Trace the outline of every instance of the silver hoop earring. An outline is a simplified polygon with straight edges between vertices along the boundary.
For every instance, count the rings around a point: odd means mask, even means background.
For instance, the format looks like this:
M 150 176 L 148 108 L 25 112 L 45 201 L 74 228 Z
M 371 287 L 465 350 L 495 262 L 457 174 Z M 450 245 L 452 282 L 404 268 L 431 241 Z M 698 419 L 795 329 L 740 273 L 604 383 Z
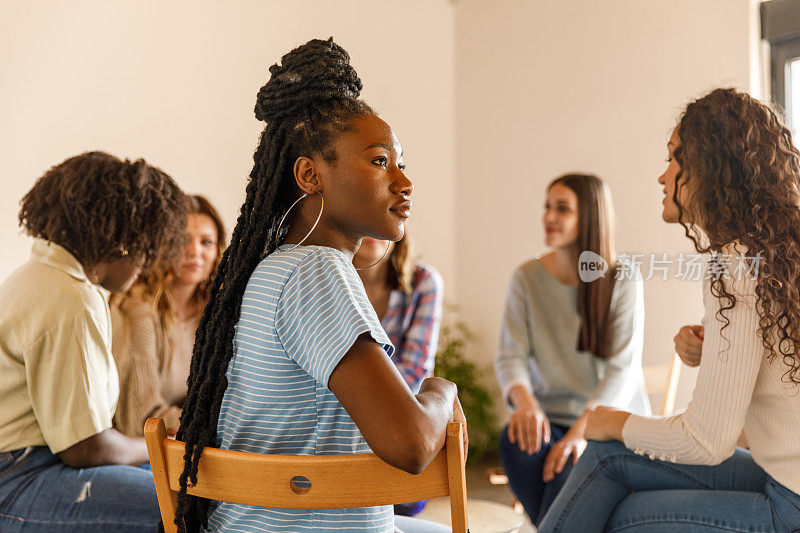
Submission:
M 387 255 L 392 243 L 390 240 L 387 245 L 386 249 L 384 253 L 379 260 L 372 264 L 366 267 L 360 268 L 355 268 L 356 271 L 359 271 L 368 269 L 376 265 L 382 261 L 386 256 Z
M 311 194 L 319 194 L 321 201 L 321 206 L 320 211 L 314 223 L 311 228 L 301 241 L 286 251 L 291 251 L 302 245 L 311 234 L 317 226 L 321 218 L 322 213 L 324 209 L 324 198 L 320 191 L 312 191 Z M 281 219 L 275 233 L 275 245 L 278 246 L 278 240 L 281 228 L 286 218 L 293 208 L 302 200 L 311 195 L 307 194 L 309 193 L 305 193 L 293 203 L 286 212 Z

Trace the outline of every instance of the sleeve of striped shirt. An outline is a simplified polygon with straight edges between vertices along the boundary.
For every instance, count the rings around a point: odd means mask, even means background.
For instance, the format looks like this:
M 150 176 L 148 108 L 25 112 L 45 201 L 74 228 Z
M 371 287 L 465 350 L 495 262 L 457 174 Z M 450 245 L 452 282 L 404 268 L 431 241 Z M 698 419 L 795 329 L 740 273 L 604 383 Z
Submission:
M 288 280 L 278 303 L 276 313 L 276 330 L 285 351 L 295 362 L 317 381 L 327 387 L 329 378 L 338 363 L 360 335 L 367 333 L 391 355 L 393 348 L 368 300 L 362 284 L 351 264 L 334 250 L 316 249 L 300 262 Z
M 400 373 L 413 392 L 418 391 L 422 380 L 432 374 L 438 342 L 439 328 L 442 316 L 443 284 L 441 276 L 434 270 L 426 268 L 422 271 L 421 278 L 415 290 L 416 305 L 410 325 L 403 338 L 402 344 L 398 346 L 395 358 L 395 363 Z
M 733 454 L 738 437 L 741 433 L 764 353 L 761 337 L 758 332 L 759 318 L 755 306 L 755 281 L 750 279 L 725 280 L 727 291 L 737 296 L 735 308 L 721 312 L 730 322 L 723 330 L 724 319 L 717 316 L 720 306 L 719 299 L 711 294 L 709 282 L 704 284 L 704 300 L 705 314 L 702 322 L 705 328 L 705 334 L 698 376 L 691 400 L 685 411 L 670 417 L 648 417 L 631 414 L 623 428 L 622 434 L 625 445 L 638 453 L 686 464 L 714 465 L 721 462 Z

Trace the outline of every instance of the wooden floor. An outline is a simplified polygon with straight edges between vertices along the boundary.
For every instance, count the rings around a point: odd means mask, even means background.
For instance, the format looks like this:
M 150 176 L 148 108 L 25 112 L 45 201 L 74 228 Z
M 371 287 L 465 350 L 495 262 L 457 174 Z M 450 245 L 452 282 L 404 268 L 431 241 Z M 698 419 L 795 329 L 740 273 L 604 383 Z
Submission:
M 480 463 L 473 465 L 468 465 L 466 469 L 467 483 L 467 494 L 470 499 L 474 498 L 487 500 L 507 505 L 510 505 L 513 499 L 513 495 L 507 485 L 503 486 L 491 485 L 486 476 L 486 469 L 500 466 L 500 461 L 498 456 L 493 457 L 487 456 Z M 536 530 L 525 515 L 525 523 L 518 533 L 535 533 Z

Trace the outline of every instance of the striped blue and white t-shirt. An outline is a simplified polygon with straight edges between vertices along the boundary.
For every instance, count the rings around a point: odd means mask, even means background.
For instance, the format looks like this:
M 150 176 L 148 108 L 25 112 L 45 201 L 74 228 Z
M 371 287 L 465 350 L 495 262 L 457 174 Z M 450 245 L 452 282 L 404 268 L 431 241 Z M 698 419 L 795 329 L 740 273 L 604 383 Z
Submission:
M 262 260 L 251 276 L 243 297 L 240 318 L 235 328 L 234 353 L 227 370 L 228 387 L 222 402 L 218 424 L 218 446 L 224 449 L 271 454 L 318 455 L 367 453 L 371 451 L 356 425 L 328 387 L 328 380 L 334 368 L 360 335 L 367 333 L 391 355 L 393 348 L 380 323 L 350 260 L 337 249 L 315 246 L 283 246 Z M 393 532 L 393 515 L 391 506 L 349 509 L 310 510 L 266 508 L 220 502 L 209 515 L 209 528 L 213 531 L 238 532 Z

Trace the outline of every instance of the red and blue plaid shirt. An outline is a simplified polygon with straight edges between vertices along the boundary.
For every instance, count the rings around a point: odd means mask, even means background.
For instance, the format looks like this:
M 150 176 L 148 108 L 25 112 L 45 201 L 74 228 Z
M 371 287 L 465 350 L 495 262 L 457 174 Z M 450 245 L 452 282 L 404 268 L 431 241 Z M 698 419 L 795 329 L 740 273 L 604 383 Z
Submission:
M 417 263 L 412 283 L 412 293 L 406 293 L 401 290 L 391 291 L 387 312 L 381 323 L 395 348 L 392 359 L 405 381 L 415 394 L 419 391 L 422 380 L 433 374 L 440 324 L 442 316 L 443 290 L 443 281 L 439 273 L 431 267 Z

